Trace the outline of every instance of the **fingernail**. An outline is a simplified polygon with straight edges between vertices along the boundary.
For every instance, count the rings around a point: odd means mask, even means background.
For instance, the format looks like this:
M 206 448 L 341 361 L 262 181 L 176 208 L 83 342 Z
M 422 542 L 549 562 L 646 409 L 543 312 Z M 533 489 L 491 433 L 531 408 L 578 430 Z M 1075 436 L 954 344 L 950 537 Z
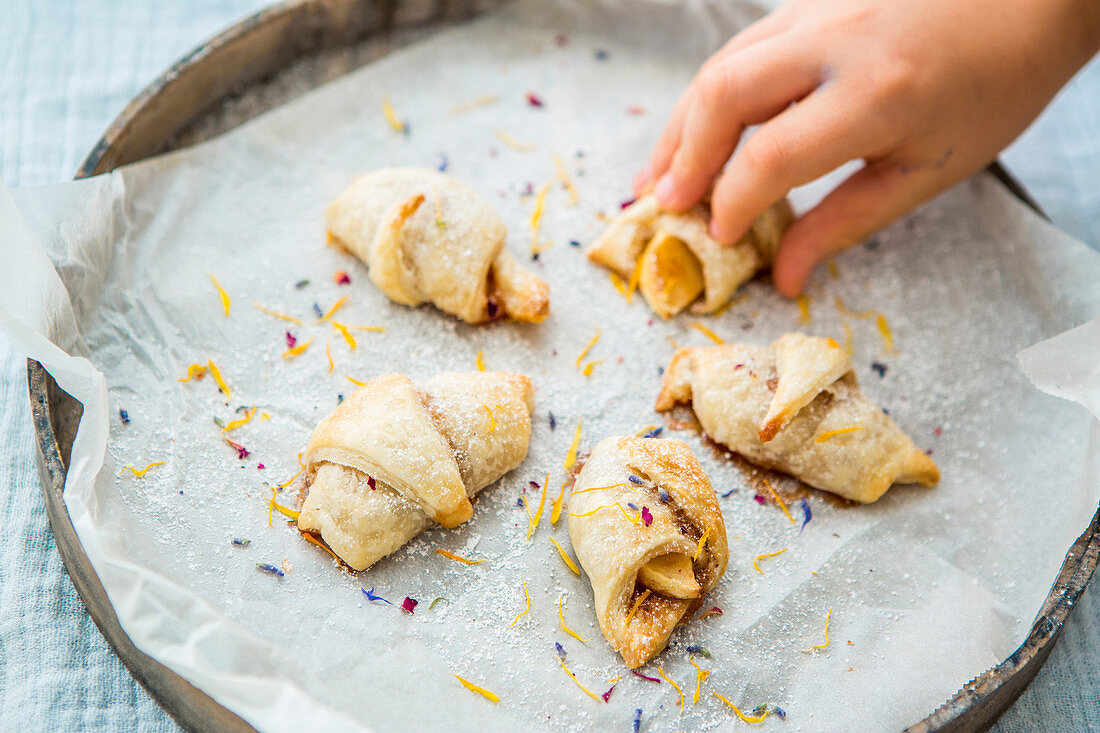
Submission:
M 633 180 L 633 188 L 636 194 L 642 194 L 649 183 L 652 175 L 651 170 L 647 167 L 638 173 Z
M 727 239 L 723 235 L 723 233 L 716 218 L 712 218 L 709 225 L 709 233 L 712 238 L 721 243 L 729 243 Z
M 666 204 L 673 195 L 675 191 L 675 187 L 671 175 L 666 174 L 661 177 L 657 183 L 655 190 L 658 199 L 662 204 Z

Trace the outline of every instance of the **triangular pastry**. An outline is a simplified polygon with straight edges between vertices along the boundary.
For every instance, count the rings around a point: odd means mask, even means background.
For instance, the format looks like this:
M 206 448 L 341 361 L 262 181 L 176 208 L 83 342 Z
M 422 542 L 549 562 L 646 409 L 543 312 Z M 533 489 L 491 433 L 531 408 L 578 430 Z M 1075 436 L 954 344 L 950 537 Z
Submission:
M 605 637 L 632 669 L 646 663 L 664 648 L 673 629 L 702 604 L 702 596 L 716 584 L 728 564 L 728 547 L 724 523 L 712 485 L 689 447 L 682 441 L 632 437 L 609 437 L 595 446 L 576 479 L 569 498 L 569 532 L 573 548 L 592 585 L 597 618 Z
M 304 455 L 309 492 L 297 522 L 300 529 L 320 534 L 333 551 L 351 567 L 362 570 L 394 551 L 435 522 L 449 528 L 468 520 L 472 514 L 471 497 L 521 463 L 526 454 L 531 430 L 530 415 L 533 409 L 533 389 L 527 377 L 503 372 L 478 372 L 459 374 L 441 374 L 419 385 L 400 374 L 383 375 L 362 385 L 318 425 L 311 437 Z
M 470 323 L 479 323 L 503 315 L 517 321 L 540 322 L 549 315 L 549 287 L 535 275 L 521 268 L 505 247 L 506 227 L 498 214 L 475 189 L 453 177 L 432 169 L 392 168 L 357 176 L 326 208 L 326 223 L 335 243 L 364 262 L 375 285 L 394 301 L 412 306 L 427 302 Z
M 936 484 L 940 474 L 934 461 L 914 444 L 884 411 L 862 394 L 847 357 L 834 340 L 787 334 L 768 347 L 729 344 L 715 347 L 678 349 L 667 369 L 656 409 L 666 411 L 678 403 L 690 403 L 704 431 L 713 439 L 757 464 L 790 474 L 809 485 L 864 504 L 878 499 L 895 483 Z

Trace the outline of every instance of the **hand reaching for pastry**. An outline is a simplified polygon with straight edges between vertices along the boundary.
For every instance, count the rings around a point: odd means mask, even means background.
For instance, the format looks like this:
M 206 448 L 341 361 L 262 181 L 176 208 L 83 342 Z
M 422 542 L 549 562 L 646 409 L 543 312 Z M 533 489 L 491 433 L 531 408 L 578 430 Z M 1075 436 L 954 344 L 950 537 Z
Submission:
M 792 0 L 738 34 L 704 64 L 675 107 L 647 167 L 635 180 L 636 193 L 654 187 L 662 207 L 678 212 L 696 204 L 713 186 L 711 235 L 728 244 L 740 238 L 758 215 L 794 187 L 812 181 L 848 161 L 862 159 L 866 164 L 803 216 L 785 233 L 774 266 L 775 285 L 787 297 L 800 293 L 813 269 L 828 256 L 857 242 L 986 165 L 1034 119 L 1062 85 L 1100 48 L 1100 3 L 1096 0 Z M 747 125 L 761 125 L 733 155 Z

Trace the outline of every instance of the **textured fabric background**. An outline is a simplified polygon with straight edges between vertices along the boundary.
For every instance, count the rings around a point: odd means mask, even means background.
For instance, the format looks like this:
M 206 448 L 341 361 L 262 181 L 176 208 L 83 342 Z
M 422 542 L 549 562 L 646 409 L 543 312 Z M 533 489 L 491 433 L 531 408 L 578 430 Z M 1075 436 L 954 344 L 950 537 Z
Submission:
M 25 186 L 68 180 L 105 127 L 132 97 L 168 65 L 219 29 L 265 5 L 261 0 L 80 0 L 0 0 L 0 176 L 8 185 Z M 92 623 L 62 566 L 47 521 L 37 471 L 24 364 L 0 336 L 0 508 L 6 524 L 0 543 L 0 730 L 176 730 L 175 724 L 129 675 Z M 1100 60 L 1093 60 L 1003 158 L 1059 226 L 1095 247 L 1100 247 Z M 1100 587 L 1096 584 L 1085 594 L 1048 662 L 1034 683 L 998 723 L 995 732 L 1100 730 Z

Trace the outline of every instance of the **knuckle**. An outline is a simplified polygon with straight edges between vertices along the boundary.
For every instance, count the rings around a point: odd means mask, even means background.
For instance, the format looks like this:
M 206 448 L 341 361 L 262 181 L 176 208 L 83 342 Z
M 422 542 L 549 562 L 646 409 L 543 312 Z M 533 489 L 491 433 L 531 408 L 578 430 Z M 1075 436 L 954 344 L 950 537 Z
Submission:
M 705 71 L 700 77 L 698 84 L 698 97 L 701 104 L 710 109 L 722 106 L 730 99 L 736 98 L 741 87 L 738 74 L 730 68 L 729 64 L 719 64 Z
M 740 154 L 742 162 L 752 175 L 773 175 L 787 169 L 790 161 L 789 152 L 781 140 L 773 133 L 766 129 L 760 129 L 749 138 Z

